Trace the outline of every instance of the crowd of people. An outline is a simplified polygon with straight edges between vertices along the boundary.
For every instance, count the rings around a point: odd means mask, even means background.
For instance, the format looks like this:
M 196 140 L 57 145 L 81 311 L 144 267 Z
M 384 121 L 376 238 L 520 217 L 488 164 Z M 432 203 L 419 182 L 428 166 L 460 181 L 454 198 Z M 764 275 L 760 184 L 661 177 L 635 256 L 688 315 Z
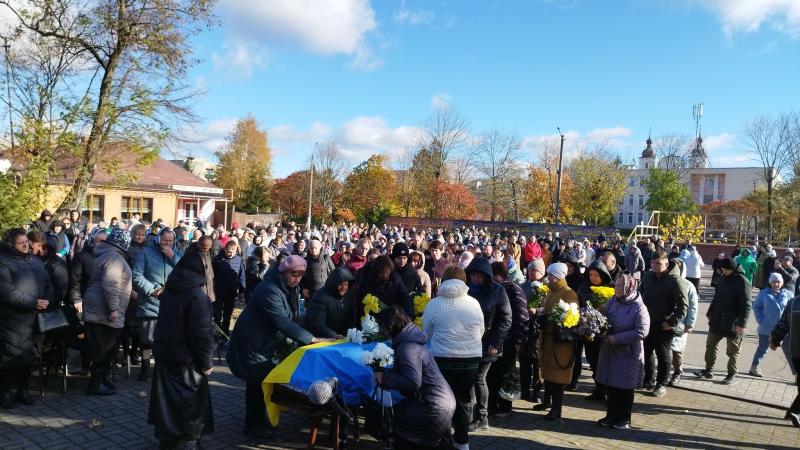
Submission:
M 160 220 L 144 225 L 137 218 L 88 225 L 77 211 L 58 221 L 46 209 L 35 222 L 7 231 L 0 252 L 0 407 L 34 403 L 27 386 L 35 362 L 53 347 L 78 349 L 81 364 L 71 369 L 73 375 L 88 376 L 87 396 L 117 394 L 113 371 L 122 361 L 140 366 L 138 380 L 152 382 L 148 417 L 163 448 L 196 448 L 201 435 L 214 430 L 208 375 L 213 371 L 212 351 L 225 349 L 229 370 L 246 384 L 244 432 L 260 439 L 272 436 L 260 383 L 286 354 L 287 342 L 301 345 L 342 339 L 350 328 L 357 328 L 366 295 L 378 297 L 385 308 L 376 315 L 382 334 L 395 348 L 395 367 L 375 374 L 376 385 L 400 391 L 406 398 L 395 411 L 396 448 L 469 448 L 469 433 L 489 428 L 490 417 L 510 415 L 516 392 L 547 420 L 562 421 L 563 393 L 576 390 L 586 356 L 594 386 L 588 400 L 606 403 L 607 414 L 598 425 L 629 430 L 636 390 L 660 397 L 683 378 L 682 356 L 697 319 L 699 287 L 705 262 L 694 245 L 652 238 L 626 243 L 620 236 L 524 235 L 511 229 L 495 234 L 473 227 L 419 230 L 402 226 L 345 224 L 307 229 L 294 224 L 216 227 L 201 223 L 167 226 Z M 714 259 L 711 284 L 716 290 L 707 314 L 709 322 L 704 368 L 694 375 L 712 380 L 719 342 L 726 340 L 727 369 L 720 383 L 735 383 L 742 339 L 751 311 L 758 323 L 759 344 L 748 373 L 758 377 L 767 349 L 781 347 L 795 375 L 800 364 L 800 302 L 792 300 L 798 295 L 798 260 L 791 249 L 780 256 L 765 242 L 754 249 L 737 247 L 731 256 L 721 253 Z M 560 304 L 596 307 L 609 321 L 610 331 L 595 340 L 566 335 L 547 317 Z M 43 315 L 62 310 L 70 326 L 42 333 Z M 423 293 L 432 297 L 422 315 L 422 327 L 415 325 L 414 295 Z M 800 427 L 800 394 L 785 416 Z M 593 290 L 599 287 L 613 290 L 613 296 L 600 306 Z M 751 286 L 761 289 L 753 302 Z M 244 306 L 238 318 L 233 317 L 236 306 Z M 544 291 L 541 303 L 530 301 Z

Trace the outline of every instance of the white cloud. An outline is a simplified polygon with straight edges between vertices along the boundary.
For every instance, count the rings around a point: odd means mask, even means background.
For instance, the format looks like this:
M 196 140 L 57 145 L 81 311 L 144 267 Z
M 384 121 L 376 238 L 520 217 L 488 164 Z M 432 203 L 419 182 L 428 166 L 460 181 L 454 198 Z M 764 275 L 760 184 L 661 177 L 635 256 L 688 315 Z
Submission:
M 366 38 L 367 33 L 376 31 L 378 26 L 373 8 L 368 0 L 223 0 L 220 5 L 230 27 L 238 33 L 245 33 L 249 36 L 258 38 L 267 42 L 301 47 L 322 55 L 345 54 L 354 57 L 352 66 L 362 69 L 371 69 L 380 64 L 371 51 Z
M 336 142 L 342 152 L 350 159 L 356 162 L 363 160 L 372 154 L 402 151 L 406 148 L 414 145 L 420 135 L 421 130 L 414 126 L 400 126 L 395 128 L 389 127 L 383 118 L 375 116 L 359 116 L 347 122 L 337 134 L 339 138 Z
M 436 109 L 446 109 L 450 107 L 451 103 L 451 96 L 446 93 L 439 93 L 432 96 L 430 102 L 431 106 Z
M 777 31 L 786 33 L 796 38 L 800 38 L 800 1 L 796 0 L 692 0 L 703 7 L 712 11 L 721 23 L 725 35 L 730 38 L 737 32 L 753 33 L 759 30 L 763 26 L 768 26 Z
M 724 167 L 751 167 L 759 165 L 754 163 L 752 156 L 746 153 L 734 153 L 732 152 L 727 154 L 714 156 L 710 156 L 711 167 L 715 167 L 719 168 Z
M 222 45 L 222 53 L 214 52 L 211 57 L 213 65 L 216 70 L 222 71 L 234 78 L 241 79 L 245 79 L 251 77 L 255 70 L 264 68 L 266 66 L 265 59 L 265 50 L 256 44 L 249 43 L 242 41 L 228 41 Z
M 434 21 L 435 15 L 431 10 L 420 9 L 412 10 L 404 7 L 397 11 L 396 11 L 393 17 L 395 21 L 400 24 L 413 26 L 420 25 L 429 25 Z
M 235 127 L 239 118 L 220 118 L 182 130 L 179 137 L 184 141 L 177 144 L 171 149 L 176 156 L 192 156 L 201 157 L 215 161 L 214 153 L 222 147 L 226 142 L 226 138 Z
M 730 133 L 720 133 L 718 134 L 714 134 L 703 138 L 703 146 L 707 153 L 708 154 L 715 151 L 724 150 L 731 150 L 737 135 Z
M 328 139 L 331 134 L 331 129 L 328 124 L 321 122 L 314 122 L 309 129 L 305 131 L 301 131 L 290 125 L 284 124 L 278 125 L 273 127 L 268 130 L 268 136 L 271 141 L 280 142 L 302 142 L 307 143 L 320 142 Z
M 591 142 L 601 143 L 607 141 L 612 141 L 617 140 L 620 138 L 629 137 L 631 134 L 631 129 L 621 126 L 616 126 L 609 128 L 596 128 L 588 132 L 586 136 L 586 139 Z

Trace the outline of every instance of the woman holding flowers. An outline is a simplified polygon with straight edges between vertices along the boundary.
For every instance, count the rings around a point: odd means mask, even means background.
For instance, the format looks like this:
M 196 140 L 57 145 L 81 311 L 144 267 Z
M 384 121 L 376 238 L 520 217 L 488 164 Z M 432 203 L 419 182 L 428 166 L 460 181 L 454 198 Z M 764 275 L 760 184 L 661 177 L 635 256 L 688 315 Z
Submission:
M 541 400 L 540 394 L 542 387 L 542 381 L 540 375 L 539 339 L 541 326 L 537 317 L 537 312 L 542 306 L 549 291 L 546 278 L 546 268 L 544 262 L 541 258 L 536 258 L 527 265 L 527 280 L 521 286 L 528 302 L 529 322 L 527 342 L 519 351 L 521 398 L 538 404 Z
M 375 383 L 385 389 L 398 391 L 406 398 L 394 408 L 395 449 L 436 449 L 449 434 L 451 423 L 456 407 L 456 401 L 452 392 L 427 348 L 425 334 L 413 324 L 412 320 L 397 304 L 380 311 L 376 316 L 383 337 L 391 338 L 394 351 L 394 367 L 385 372 L 375 371 Z
M 623 274 L 615 280 L 615 297 L 606 304 L 605 311 L 613 332 L 605 337 L 605 344 L 601 347 L 598 365 L 597 381 L 606 386 L 607 400 L 607 416 L 597 421 L 600 426 L 621 429 L 629 429 L 635 389 L 641 387 L 644 379 L 644 354 L 643 341 L 650 328 L 649 314 L 637 289 L 637 282 L 631 275 Z
M 614 294 L 614 289 L 612 279 L 605 265 L 600 261 L 594 261 L 587 269 L 585 279 L 582 285 L 578 290 L 581 308 L 591 307 L 602 312 L 605 304 Z M 605 401 L 605 389 L 596 379 L 597 373 L 597 365 L 602 339 L 583 339 L 583 345 L 595 382 L 595 389 L 586 399 Z M 577 382 L 581 369 L 581 363 L 577 361 L 573 373 L 573 382 Z
M 554 263 L 547 267 L 547 276 L 549 293 L 544 302 L 543 313 L 550 316 L 556 308 L 564 307 L 566 311 L 563 318 L 558 324 L 549 319 L 543 330 L 541 341 L 541 371 L 545 386 L 544 402 L 535 406 L 534 410 L 542 411 L 549 408 L 549 413 L 544 417 L 548 420 L 560 421 L 565 387 L 571 381 L 573 368 L 575 361 L 575 346 L 574 341 L 557 342 L 559 332 L 558 328 L 569 329 L 577 325 L 579 316 L 577 312 L 578 298 L 577 294 L 567 286 L 566 278 L 568 269 L 564 263 Z

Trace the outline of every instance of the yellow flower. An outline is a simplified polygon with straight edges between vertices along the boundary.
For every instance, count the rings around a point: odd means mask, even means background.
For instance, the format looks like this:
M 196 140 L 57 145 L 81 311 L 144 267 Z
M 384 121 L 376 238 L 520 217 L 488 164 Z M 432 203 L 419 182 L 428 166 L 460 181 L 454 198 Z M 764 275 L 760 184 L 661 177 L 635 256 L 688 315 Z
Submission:
M 371 294 L 367 294 L 363 299 L 364 315 L 365 316 L 378 313 L 380 310 L 380 303 L 379 299 L 375 296 Z
M 591 286 L 590 289 L 593 293 L 602 299 L 607 300 L 614 296 L 615 292 L 614 288 L 610 287 L 600 286 Z
M 430 300 L 430 298 L 427 294 L 424 293 L 416 295 L 413 299 L 413 303 L 414 311 L 416 316 L 421 316 L 426 306 Z
M 580 312 L 575 308 L 570 308 L 565 314 L 564 319 L 562 323 L 565 328 L 570 328 L 575 326 L 579 323 L 580 317 Z
M 545 284 L 541 284 L 538 288 L 538 291 L 545 295 L 549 293 L 550 291 L 549 287 Z

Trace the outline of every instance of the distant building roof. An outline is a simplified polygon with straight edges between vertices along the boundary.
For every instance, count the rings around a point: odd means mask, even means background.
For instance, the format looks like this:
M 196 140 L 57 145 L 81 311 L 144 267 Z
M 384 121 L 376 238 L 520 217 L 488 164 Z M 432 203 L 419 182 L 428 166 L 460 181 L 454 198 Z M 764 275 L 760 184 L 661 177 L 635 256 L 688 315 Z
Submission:
M 643 151 L 641 157 L 644 158 L 655 158 L 655 152 L 652 147 L 652 145 L 653 141 L 648 137 L 647 141 L 646 142 L 646 147 Z

